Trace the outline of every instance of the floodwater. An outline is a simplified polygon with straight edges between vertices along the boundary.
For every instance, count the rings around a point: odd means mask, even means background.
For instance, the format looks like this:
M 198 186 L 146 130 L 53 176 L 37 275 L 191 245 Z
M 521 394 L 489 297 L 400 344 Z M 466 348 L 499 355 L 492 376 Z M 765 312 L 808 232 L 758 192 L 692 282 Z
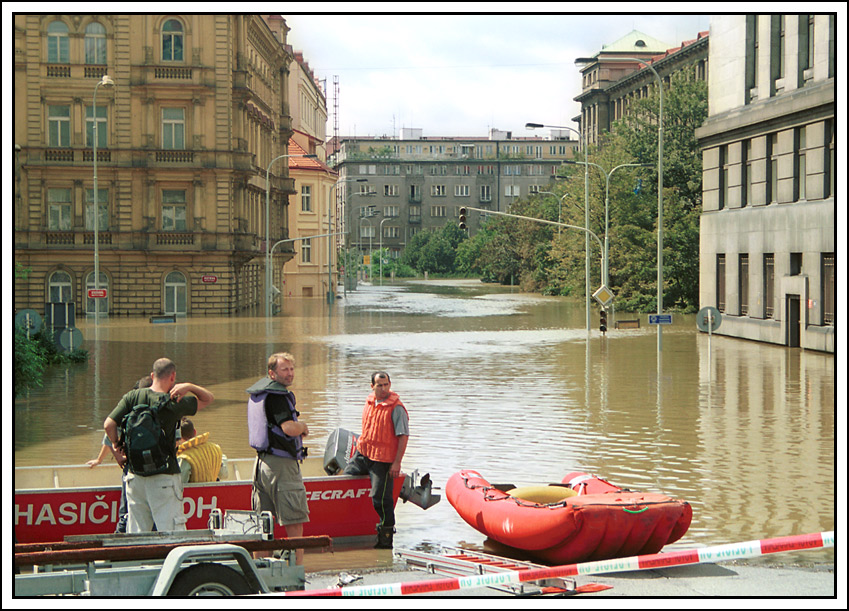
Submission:
M 251 456 L 245 423 L 246 388 L 263 375 L 268 353 L 287 350 L 296 356 L 295 390 L 302 419 L 309 424 L 312 455 L 322 455 L 328 434 L 338 426 L 357 431 L 371 371 L 385 368 L 411 415 L 411 440 L 402 466 L 428 473 L 440 489 L 451 474 L 463 469 L 475 469 L 492 482 L 524 484 L 560 481 L 568 471 L 589 471 L 626 488 L 663 493 L 688 501 L 695 511 L 691 528 L 676 548 L 713 545 L 835 529 L 835 379 L 834 356 L 697 333 L 694 316 L 674 315 L 674 324 L 664 329 L 662 356 L 658 359 L 656 332 L 643 315 L 641 329 L 586 334 L 583 302 L 529 294 L 472 281 L 431 281 L 360 287 L 330 306 L 319 300 L 286 299 L 281 317 L 190 318 L 174 324 L 150 324 L 147 319 L 114 319 L 100 322 L 78 321 L 91 355 L 88 363 L 52 369 L 42 387 L 15 401 L 15 465 L 78 464 L 96 456 L 101 441 L 103 420 L 124 392 L 161 356 L 171 357 L 178 365 L 178 381 L 191 381 L 211 389 L 217 400 L 193 419 L 199 432 L 208 431 L 229 457 Z M 482 544 L 485 537 L 466 525 L 437 489 L 444 500 L 427 511 L 399 502 L 396 547 L 423 549 L 441 545 Z M 774 562 L 833 562 L 833 549 L 775 555 Z M 637 317 L 618 313 L 613 320 Z

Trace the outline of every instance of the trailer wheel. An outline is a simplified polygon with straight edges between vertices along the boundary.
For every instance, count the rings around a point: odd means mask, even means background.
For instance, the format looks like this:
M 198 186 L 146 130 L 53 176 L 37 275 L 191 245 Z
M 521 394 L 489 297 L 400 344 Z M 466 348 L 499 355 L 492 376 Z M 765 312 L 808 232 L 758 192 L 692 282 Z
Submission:
M 243 575 L 237 571 L 229 567 L 213 563 L 200 563 L 189 567 L 181 571 L 175 578 L 168 592 L 168 596 L 229 596 L 242 595 L 254 593 Z

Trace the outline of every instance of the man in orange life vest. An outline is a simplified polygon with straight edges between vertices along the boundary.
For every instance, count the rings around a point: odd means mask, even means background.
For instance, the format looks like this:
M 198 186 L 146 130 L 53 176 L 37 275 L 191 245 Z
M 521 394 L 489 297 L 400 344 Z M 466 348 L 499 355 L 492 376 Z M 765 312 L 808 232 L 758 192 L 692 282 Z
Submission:
M 357 450 L 343 472 L 348 475 L 360 475 L 369 474 L 371 481 L 371 496 L 374 507 L 380 519 L 377 529 L 378 537 L 376 549 L 392 549 L 395 521 L 393 495 L 394 479 L 401 473 L 401 462 L 405 452 L 409 436 L 409 421 L 408 414 L 397 393 L 392 391 L 389 373 L 376 371 L 371 378 L 372 392 L 367 399 L 362 416 L 362 432 L 357 441 Z

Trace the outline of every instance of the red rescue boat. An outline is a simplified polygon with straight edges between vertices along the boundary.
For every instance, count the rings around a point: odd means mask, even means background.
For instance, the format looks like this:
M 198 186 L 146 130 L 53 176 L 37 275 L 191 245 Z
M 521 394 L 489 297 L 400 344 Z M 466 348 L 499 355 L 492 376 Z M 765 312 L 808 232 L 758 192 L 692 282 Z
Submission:
M 561 484 L 523 487 L 493 486 L 474 470 L 464 470 L 451 476 L 446 487 L 447 498 L 458 513 L 469 525 L 498 543 L 523 551 L 544 562 L 551 564 L 566 564 L 656 553 L 664 546 L 681 538 L 690 526 L 693 508 L 687 503 L 661 494 L 636 492 L 619 488 L 597 477 L 583 473 L 569 473 Z

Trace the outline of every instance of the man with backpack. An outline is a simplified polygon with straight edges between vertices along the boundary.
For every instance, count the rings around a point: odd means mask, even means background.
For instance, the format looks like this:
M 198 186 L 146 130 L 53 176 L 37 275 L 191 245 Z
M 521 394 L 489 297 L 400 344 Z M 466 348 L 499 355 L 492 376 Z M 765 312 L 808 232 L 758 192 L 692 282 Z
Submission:
M 176 383 L 176 366 L 170 359 L 161 358 L 154 363 L 151 375 L 152 383 L 150 387 L 130 391 L 122 398 L 104 422 L 104 431 L 129 468 L 125 477 L 128 507 L 127 533 L 148 532 L 155 526 L 158 531 L 186 530 L 182 507 L 183 487 L 176 455 L 174 432 L 182 417 L 193 415 L 214 401 L 213 393 L 192 383 Z

